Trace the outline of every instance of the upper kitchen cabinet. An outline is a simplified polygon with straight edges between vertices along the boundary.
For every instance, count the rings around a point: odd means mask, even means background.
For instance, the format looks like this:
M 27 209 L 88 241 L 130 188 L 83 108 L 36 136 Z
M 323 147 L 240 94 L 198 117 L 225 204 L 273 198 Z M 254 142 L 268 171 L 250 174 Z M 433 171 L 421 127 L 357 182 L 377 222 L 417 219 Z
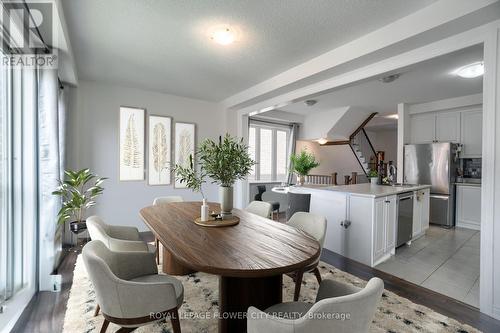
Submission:
M 424 113 L 412 115 L 410 123 L 411 127 L 410 129 L 411 139 L 411 143 L 415 144 L 426 143 L 431 143 L 435 141 L 436 129 L 436 118 L 434 113 Z
M 480 158 L 482 155 L 482 109 L 475 109 L 468 111 L 463 111 L 461 115 L 462 122 L 461 127 L 461 139 L 460 141 L 463 145 L 462 152 L 461 156 L 465 158 Z
M 438 142 L 449 142 L 460 143 L 460 130 L 461 112 L 436 112 L 436 135 L 435 140 Z
M 439 142 L 448 142 L 461 143 L 463 146 L 461 157 L 466 158 L 480 158 L 482 154 L 482 110 L 479 106 L 467 110 L 445 111 L 429 112 L 412 114 L 410 117 L 410 143 L 415 144 Z

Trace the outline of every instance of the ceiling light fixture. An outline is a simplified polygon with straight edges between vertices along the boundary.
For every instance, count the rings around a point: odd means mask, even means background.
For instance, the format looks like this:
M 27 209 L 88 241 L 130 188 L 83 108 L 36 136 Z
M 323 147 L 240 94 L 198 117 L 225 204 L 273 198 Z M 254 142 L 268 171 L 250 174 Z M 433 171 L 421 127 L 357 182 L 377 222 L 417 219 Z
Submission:
M 228 26 L 219 26 L 215 28 L 214 28 L 210 34 L 210 38 L 216 43 L 222 45 L 228 45 L 232 43 L 236 40 L 236 35 L 235 31 Z
M 457 69 L 453 73 L 458 76 L 464 78 L 475 78 L 483 75 L 484 73 L 484 63 L 481 61 L 473 63 L 472 63 Z
M 311 106 L 315 105 L 317 102 L 317 100 L 311 100 L 313 99 L 304 101 L 305 104 L 310 107 Z
M 323 145 L 327 143 L 329 141 L 325 138 L 321 138 L 316 141 L 321 145 Z
M 400 74 L 398 73 L 390 75 L 377 79 L 381 82 L 384 83 L 389 83 L 394 81 L 400 77 Z

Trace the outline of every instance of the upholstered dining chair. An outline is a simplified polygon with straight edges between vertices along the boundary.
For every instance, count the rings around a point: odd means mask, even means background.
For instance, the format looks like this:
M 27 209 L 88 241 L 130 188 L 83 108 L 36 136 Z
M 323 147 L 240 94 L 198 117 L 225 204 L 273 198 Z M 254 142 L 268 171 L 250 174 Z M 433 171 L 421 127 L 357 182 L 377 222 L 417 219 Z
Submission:
M 304 232 L 319 241 L 321 252 L 324 244 L 327 226 L 327 222 L 325 217 L 316 214 L 305 212 L 296 212 L 289 220 L 287 224 Z M 317 266 L 318 266 L 319 260 L 299 271 L 295 272 L 292 277 L 294 278 L 295 282 L 294 301 L 297 301 L 299 296 L 302 283 L 303 274 L 309 272 L 313 272 L 319 284 L 321 281 L 321 275 Z
M 262 311 L 254 307 L 249 307 L 247 315 L 247 333 L 271 332 L 276 333 L 328 333 L 332 332 L 345 333 L 364 333 L 368 331 L 384 288 L 383 281 L 378 278 L 372 278 L 363 289 L 336 281 L 328 279 L 321 282 L 316 299 L 314 304 L 299 302 L 280 303 Z
M 152 245 L 148 244 L 141 239 L 138 229 L 135 227 L 110 225 L 105 223 L 102 218 L 96 216 L 92 216 L 86 219 L 87 228 L 89 232 L 91 240 L 100 240 L 112 251 L 138 251 L 155 253 L 158 250 Z
M 252 201 L 245 209 L 246 211 L 251 213 L 262 217 L 269 218 L 271 217 L 272 208 L 272 204 L 267 202 L 261 201 Z
M 153 204 L 155 206 L 168 203 L 178 202 L 182 202 L 184 201 L 183 197 L 174 195 L 172 196 L 168 196 L 158 197 L 154 199 Z M 155 235 L 155 245 L 157 249 L 156 259 L 158 264 L 160 263 L 160 244 L 159 240 Z
M 158 273 L 154 254 L 147 252 L 117 252 L 111 251 L 100 241 L 91 241 L 85 245 L 82 251 L 84 263 L 91 282 L 94 287 L 97 301 L 100 305 L 105 319 L 100 331 L 102 333 L 106 331 L 110 322 L 114 323 L 122 327 L 121 332 L 130 332 L 138 327 L 167 318 L 171 319 L 174 333 L 181 333 L 178 310 L 182 304 L 184 291 L 182 283 L 174 277 Z

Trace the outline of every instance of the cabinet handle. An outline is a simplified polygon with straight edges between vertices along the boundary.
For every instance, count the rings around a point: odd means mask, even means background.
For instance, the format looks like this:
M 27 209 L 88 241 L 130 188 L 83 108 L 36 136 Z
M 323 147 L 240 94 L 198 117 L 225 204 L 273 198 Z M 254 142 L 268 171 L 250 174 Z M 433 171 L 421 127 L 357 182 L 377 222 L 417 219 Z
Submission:
M 385 203 L 390 203 L 390 201 L 386 200 Z
M 341 221 L 340 225 L 344 227 L 346 229 L 351 225 L 351 221 L 347 220 L 343 221 Z

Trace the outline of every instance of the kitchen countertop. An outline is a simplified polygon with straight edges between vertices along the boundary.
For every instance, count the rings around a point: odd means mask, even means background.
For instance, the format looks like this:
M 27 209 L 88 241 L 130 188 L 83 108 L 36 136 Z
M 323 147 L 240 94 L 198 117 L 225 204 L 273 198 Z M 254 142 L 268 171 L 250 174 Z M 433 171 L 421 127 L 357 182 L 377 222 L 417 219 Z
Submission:
M 411 185 L 397 186 L 377 185 L 373 185 L 369 183 L 364 184 L 345 185 L 335 186 L 325 186 L 311 185 L 313 186 L 305 185 L 298 188 L 309 188 L 319 190 L 324 190 L 331 191 L 348 193 L 357 195 L 377 198 L 401 193 L 414 191 L 422 189 L 430 188 L 430 185 Z M 289 190 L 293 191 L 293 187 Z

